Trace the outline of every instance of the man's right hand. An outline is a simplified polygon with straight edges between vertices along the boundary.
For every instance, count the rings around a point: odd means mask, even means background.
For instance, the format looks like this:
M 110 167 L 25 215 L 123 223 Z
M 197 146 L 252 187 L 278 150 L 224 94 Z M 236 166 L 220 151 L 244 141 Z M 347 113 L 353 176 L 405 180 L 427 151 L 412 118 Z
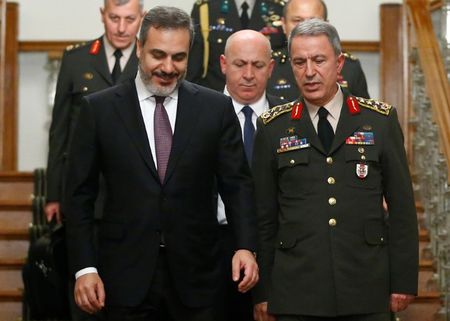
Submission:
M 276 317 L 270 314 L 269 314 L 267 309 L 268 303 L 266 302 L 260 302 L 262 303 L 255 304 L 254 307 L 253 312 L 253 316 L 256 321 L 276 321 Z
M 48 222 L 49 222 L 54 218 L 52 217 L 56 217 L 56 219 L 57 223 L 61 223 L 61 219 L 60 204 L 59 202 L 49 202 L 45 205 L 44 209 L 47 221 Z
M 100 310 L 104 307 L 105 297 L 104 285 L 101 279 L 97 273 L 88 273 L 81 276 L 76 280 L 74 293 L 75 297 L 75 301 L 78 306 L 84 311 L 92 314 Z

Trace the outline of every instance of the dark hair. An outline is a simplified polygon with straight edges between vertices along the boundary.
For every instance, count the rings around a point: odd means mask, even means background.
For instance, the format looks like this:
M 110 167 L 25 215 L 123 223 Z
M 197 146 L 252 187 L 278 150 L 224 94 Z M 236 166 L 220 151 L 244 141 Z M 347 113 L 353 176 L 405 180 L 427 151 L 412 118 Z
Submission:
M 291 46 L 293 38 L 300 36 L 313 36 L 326 35 L 336 55 L 337 56 L 341 54 L 342 50 L 338 33 L 334 26 L 327 22 L 321 19 L 313 18 L 304 21 L 295 26 L 291 32 L 289 36 L 288 42 L 288 46 L 289 54 L 291 51 Z
M 328 10 L 326 5 L 324 1 L 322 0 L 318 0 L 322 6 L 323 8 L 323 20 L 327 21 L 328 19 Z M 286 18 L 287 13 L 288 9 L 287 9 L 291 0 L 288 0 L 285 4 L 283 8 L 283 17 Z
M 180 9 L 175 7 L 163 6 L 156 6 L 147 12 L 142 21 L 141 27 L 139 35 L 139 40 L 142 46 L 144 45 L 148 34 L 148 30 L 152 27 L 158 29 L 185 29 L 189 31 L 190 39 L 190 45 L 192 45 L 194 36 L 194 29 L 192 21 L 189 15 L 184 11 Z

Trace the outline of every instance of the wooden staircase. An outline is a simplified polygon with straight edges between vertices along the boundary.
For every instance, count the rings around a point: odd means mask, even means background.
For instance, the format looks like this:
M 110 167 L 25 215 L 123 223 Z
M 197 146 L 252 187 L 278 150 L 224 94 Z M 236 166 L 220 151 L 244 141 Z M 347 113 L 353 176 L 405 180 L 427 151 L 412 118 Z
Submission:
M 23 285 L 21 272 L 27 253 L 29 244 L 28 239 L 28 227 L 32 220 L 32 213 L 33 173 L 11 172 L 0 172 L 0 321 L 14 321 L 21 320 L 22 312 L 22 299 Z
M 421 223 L 424 209 L 420 205 L 416 205 L 419 221 L 419 292 L 418 296 L 410 306 L 404 311 L 397 314 L 397 321 L 435 321 L 440 320 L 438 313 L 442 306 L 442 300 L 438 282 L 436 278 L 436 262 L 429 249 L 430 240 L 428 232 Z

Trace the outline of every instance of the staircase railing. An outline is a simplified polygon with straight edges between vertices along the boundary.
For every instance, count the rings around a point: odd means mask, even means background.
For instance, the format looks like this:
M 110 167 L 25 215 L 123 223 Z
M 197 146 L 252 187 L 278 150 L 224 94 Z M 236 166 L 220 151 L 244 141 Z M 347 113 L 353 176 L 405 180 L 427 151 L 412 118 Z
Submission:
M 424 209 L 423 217 L 419 220 L 422 226 L 428 229 L 430 236 L 430 246 L 422 251 L 422 258 L 430 258 L 434 257 L 437 271 L 436 279 L 438 288 L 441 292 L 444 303 L 443 309 L 439 312 L 440 320 L 450 320 L 450 189 L 449 185 L 450 161 L 450 95 L 448 75 L 444 62 L 450 60 L 446 33 L 450 38 L 450 31 L 446 31 L 446 23 L 450 6 L 450 0 L 439 3 L 426 0 L 405 0 L 410 28 L 409 32 L 410 50 L 409 49 L 411 98 L 412 149 L 413 153 L 410 157 L 412 164 L 418 198 Z

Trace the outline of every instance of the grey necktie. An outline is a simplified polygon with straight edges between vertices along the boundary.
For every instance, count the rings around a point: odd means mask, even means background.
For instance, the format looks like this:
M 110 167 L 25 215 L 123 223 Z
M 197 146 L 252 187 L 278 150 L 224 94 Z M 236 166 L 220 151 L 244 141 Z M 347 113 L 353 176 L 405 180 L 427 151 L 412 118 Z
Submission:
M 165 97 L 161 96 L 155 96 L 156 106 L 154 114 L 154 129 L 155 149 L 157 161 L 157 169 L 161 184 L 164 180 L 172 144 L 172 131 L 168 115 L 165 108 L 163 104 Z

